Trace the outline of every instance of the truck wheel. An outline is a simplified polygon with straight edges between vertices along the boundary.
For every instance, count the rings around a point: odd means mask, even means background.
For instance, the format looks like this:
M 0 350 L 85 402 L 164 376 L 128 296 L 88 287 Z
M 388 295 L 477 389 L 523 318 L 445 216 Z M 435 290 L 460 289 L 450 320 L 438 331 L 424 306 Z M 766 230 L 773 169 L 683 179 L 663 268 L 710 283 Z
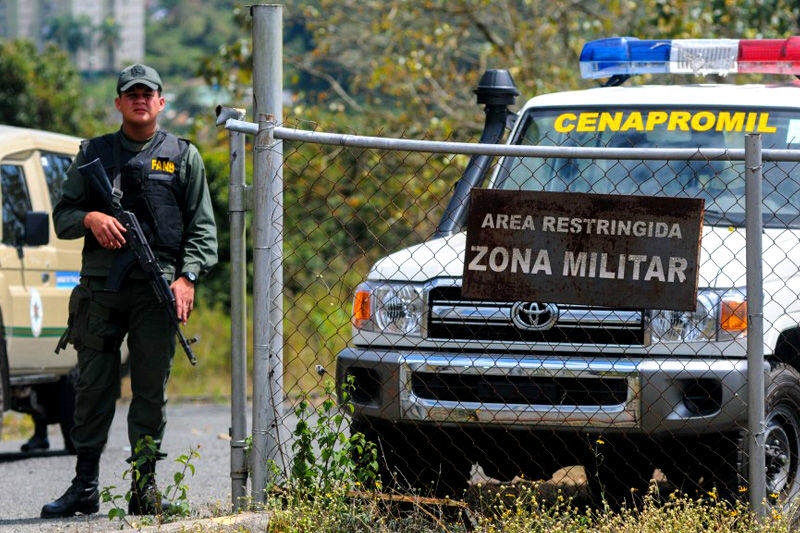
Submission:
M 788 365 L 779 363 L 771 365 L 770 380 L 765 399 L 766 486 L 767 498 L 774 503 L 779 501 L 788 502 L 800 492 L 800 372 Z M 747 439 L 742 438 L 738 457 L 742 457 L 736 480 L 747 480 L 748 465 L 747 456 Z
M 771 503 L 788 502 L 800 492 L 800 373 L 794 367 L 774 362 L 770 371 L 770 381 L 765 398 L 766 488 L 767 496 Z M 747 498 L 748 472 L 748 443 L 746 431 L 705 436 L 684 445 L 674 456 L 686 458 L 690 452 L 695 458 L 671 462 L 671 468 L 665 470 L 668 478 L 681 488 L 708 490 L 715 486 L 722 496 L 731 499 Z
M 613 508 L 619 508 L 625 504 L 630 505 L 639 501 L 648 490 L 654 469 L 653 464 L 645 452 L 623 438 L 615 442 L 590 436 L 589 448 L 583 461 L 583 465 L 586 472 L 588 495 L 592 504 L 598 507 L 607 504 Z
M 351 434 L 358 432 L 364 434 L 366 440 L 375 444 L 377 450 L 379 467 L 378 472 L 384 487 L 399 490 L 414 490 L 426 495 L 459 497 L 467 487 L 471 463 L 463 451 L 456 446 L 458 436 L 434 427 L 419 427 L 408 424 L 395 424 L 365 419 L 356 419 L 351 425 Z

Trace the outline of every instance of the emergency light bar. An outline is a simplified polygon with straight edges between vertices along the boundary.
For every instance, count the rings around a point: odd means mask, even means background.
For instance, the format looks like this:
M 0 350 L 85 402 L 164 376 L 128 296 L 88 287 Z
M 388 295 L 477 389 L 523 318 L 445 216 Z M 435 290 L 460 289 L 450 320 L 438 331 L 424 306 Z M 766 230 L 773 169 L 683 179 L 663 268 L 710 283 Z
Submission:
M 746 40 L 730 39 L 698 39 L 642 40 L 632 37 L 616 37 L 592 41 L 585 44 L 580 57 L 581 74 L 583 78 L 602 78 L 647 73 L 693 74 L 698 75 L 714 74 L 749 73 L 800 74 L 800 36 L 783 39 Z

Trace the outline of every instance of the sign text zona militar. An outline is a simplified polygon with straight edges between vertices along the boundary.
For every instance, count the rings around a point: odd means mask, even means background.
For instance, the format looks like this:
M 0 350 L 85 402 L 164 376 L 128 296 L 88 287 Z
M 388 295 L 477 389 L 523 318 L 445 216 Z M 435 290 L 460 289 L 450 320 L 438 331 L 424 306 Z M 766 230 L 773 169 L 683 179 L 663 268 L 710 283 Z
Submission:
M 500 300 L 581 304 L 616 308 L 661 309 L 690 311 L 696 308 L 699 251 L 704 205 L 703 199 L 531 191 L 511 191 L 474 189 L 470 197 L 462 291 L 464 297 L 482 300 Z

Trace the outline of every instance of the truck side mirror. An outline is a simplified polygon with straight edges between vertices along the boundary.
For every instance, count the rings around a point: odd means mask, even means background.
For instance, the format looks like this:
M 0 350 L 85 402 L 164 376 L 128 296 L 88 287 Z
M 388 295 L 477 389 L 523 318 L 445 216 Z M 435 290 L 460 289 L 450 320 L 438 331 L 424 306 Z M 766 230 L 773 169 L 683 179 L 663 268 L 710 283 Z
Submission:
M 49 215 L 47 212 L 27 211 L 25 216 L 24 227 L 24 244 L 27 246 L 39 246 L 49 244 Z

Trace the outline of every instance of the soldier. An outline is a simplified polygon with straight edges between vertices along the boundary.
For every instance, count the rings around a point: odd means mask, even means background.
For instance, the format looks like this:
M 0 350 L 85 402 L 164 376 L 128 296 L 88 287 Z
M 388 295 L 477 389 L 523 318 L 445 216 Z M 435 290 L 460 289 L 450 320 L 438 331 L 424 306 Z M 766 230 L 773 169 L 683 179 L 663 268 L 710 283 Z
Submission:
M 153 290 L 138 266 L 132 268 L 117 291 L 107 291 L 106 278 L 125 245 L 125 228 L 114 218 L 103 212 L 103 205 L 77 167 L 98 157 L 111 180 L 122 187 L 122 206 L 137 216 L 175 294 L 178 317 L 184 324 L 192 311 L 196 281 L 217 262 L 216 228 L 202 159 L 194 145 L 158 128 L 157 117 L 165 106 L 160 75 L 152 68 L 137 64 L 124 69 L 118 77 L 115 105 L 122 117 L 121 130 L 83 142 L 53 213 L 57 236 L 67 239 L 85 238 L 82 256 L 81 282 L 70 297 L 70 340 L 78 351 L 78 372 L 74 427 L 71 434 L 77 453 L 76 475 L 66 493 L 41 509 L 42 518 L 74 516 L 77 512 L 89 514 L 99 511 L 98 477 L 100 456 L 106 442 L 120 388 L 119 351 L 123 337 L 127 334 L 132 395 L 128 416 L 128 434 L 132 452 L 128 462 L 138 466 L 139 482 L 134 479 L 128 514 L 155 514 L 163 510 L 155 481 L 155 457 L 138 452 L 137 443 L 147 436 L 160 446 L 165 426 L 165 389 L 176 345 L 174 327 L 158 304 Z

